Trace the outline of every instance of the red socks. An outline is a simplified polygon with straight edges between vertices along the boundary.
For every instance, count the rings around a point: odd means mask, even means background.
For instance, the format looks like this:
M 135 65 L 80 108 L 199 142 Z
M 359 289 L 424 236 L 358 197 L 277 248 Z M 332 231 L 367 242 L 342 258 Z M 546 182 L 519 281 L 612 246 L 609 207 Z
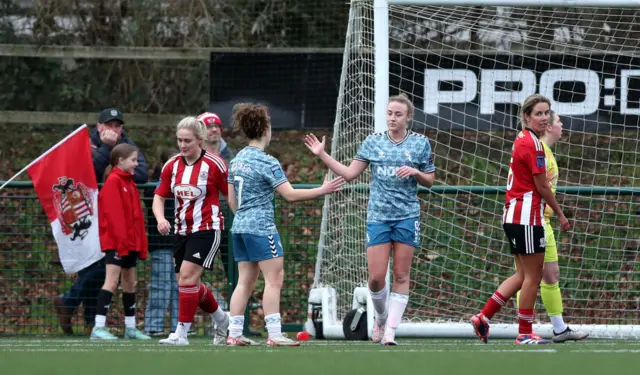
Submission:
M 534 309 L 524 309 L 520 308 L 518 311 L 519 329 L 519 334 L 532 334 L 532 325 L 534 318 Z
M 197 285 L 192 285 L 188 286 L 179 286 L 179 316 L 178 318 L 179 322 L 188 323 L 192 323 L 194 319 L 198 307 L 199 301 L 199 289 Z
M 482 314 L 486 316 L 488 319 L 492 319 L 495 314 L 505 305 L 508 299 L 505 299 L 497 290 L 488 300 L 485 306 L 482 311 Z
M 199 307 L 207 313 L 211 314 L 217 310 L 218 310 L 218 304 L 216 300 L 211 292 L 205 285 L 201 283 L 199 291 Z

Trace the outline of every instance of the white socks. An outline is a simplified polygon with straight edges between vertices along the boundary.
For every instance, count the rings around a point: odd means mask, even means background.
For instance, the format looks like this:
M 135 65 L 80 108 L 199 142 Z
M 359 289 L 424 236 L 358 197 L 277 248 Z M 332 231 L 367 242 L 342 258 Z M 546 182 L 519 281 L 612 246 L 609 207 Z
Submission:
M 106 316 L 104 315 L 96 315 L 95 318 L 95 328 L 104 328 L 106 324 Z M 136 328 L 136 317 L 134 316 L 125 316 L 125 327 L 128 328 Z
M 190 321 L 189 323 L 183 322 L 179 322 L 176 328 L 175 334 L 178 336 L 183 337 L 187 337 L 188 332 L 192 324 Z
M 567 326 L 564 321 L 562 315 L 558 315 L 554 316 L 550 316 L 550 319 L 553 327 L 553 331 L 558 334 L 562 333 L 563 332 L 567 329 Z
M 230 319 L 229 332 L 229 336 L 235 338 L 242 336 L 243 329 L 244 325 L 244 315 L 239 315 L 241 316 L 231 316 Z
M 106 324 L 106 316 L 104 315 L 96 315 L 95 318 L 95 328 L 104 328 Z
M 218 308 L 215 312 L 211 314 L 216 325 L 220 324 L 224 322 L 226 318 L 226 314 L 219 306 Z
M 384 325 L 387 319 L 388 313 L 387 308 L 387 304 L 389 296 L 389 290 L 386 284 L 381 290 L 376 292 L 369 290 L 376 313 L 376 318 L 379 325 Z
M 391 293 L 390 297 L 389 308 L 389 315 L 387 325 L 387 329 L 392 329 L 393 331 L 397 328 L 401 321 L 406 307 L 408 303 L 409 296 L 401 294 L 395 293 Z
M 268 333 L 268 337 L 273 339 L 282 336 L 281 327 L 281 317 L 280 313 L 276 313 L 265 316 L 265 320 L 266 326 Z

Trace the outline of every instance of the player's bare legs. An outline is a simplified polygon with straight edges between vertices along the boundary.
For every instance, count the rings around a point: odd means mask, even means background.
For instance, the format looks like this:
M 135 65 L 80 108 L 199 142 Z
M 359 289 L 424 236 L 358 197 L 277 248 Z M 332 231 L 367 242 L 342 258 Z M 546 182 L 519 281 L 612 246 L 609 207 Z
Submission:
M 393 242 L 393 286 L 388 305 L 388 317 L 385 330 L 384 335 L 381 341 L 382 345 L 396 345 L 395 338 L 395 331 L 400 323 L 408 302 L 409 297 L 410 279 L 410 270 L 415 249 L 413 246 L 397 242 Z
M 254 262 L 238 262 L 239 277 L 238 282 L 230 301 L 230 312 L 232 316 L 244 315 L 246 305 L 250 296 L 254 289 L 257 280 L 259 276 L 260 269 L 258 264 Z
M 388 301 L 390 292 L 390 288 L 385 282 L 391 251 L 391 243 L 387 243 L 371 246 L 367 248 L 367 258 L 369 278 L 368 282 L 368 286 L 376 314 L 375 313 L 374 326 L 372 336 L 372 341 L 376 343 L 380 343 L 384 334 L 388 315 Z
M 265 281 L 265 285 L 263 297 L 263 305 L 266 327 L 268 331 L 268 336 L 267 344 L 274 346 L 299 346 L 299 343 L 290 339 L 282 334 L 281 329 L 280 300 L 281 290 L 284 280 L 283 257 L 278 257 L 259 262 L 260 268 L 264 276 Z
M 266 316 L 279 313 L 280 309 L 280 296 L 284 278 L 283 257 L 279 257 L 259 262 L 259 266 L 265 278 L 265 285 L 263 297 L 263 307 L 265 315 Z
M 525 277 L 523 266 L 522 266 L 520 257 L 515 256 L 516 269 L 516 273 L 511 276 L 501 283 L 497 290 L 503 297 L 507 300 L 517 293 L 522 287 Z
M 522 285 L 520 297 L 520 302 L 521 308 L 528 309 L 533 309 L 537 295 L 539 285 L 542 279 L 542 271 L 543 267 L 544 253 L 539 254 L 523 255 L 517 255 L 516 257 L 520 260 L 520 264 L 524 271 L 524 279 Z
M 244 324 L 244 316 L 247 303 L 250 296 L 253 291 L 260 272 L 259 264 L 254 262 L 243 261 L 238 263 L 239 277 L 238 282 L 230 300 L 230 309 L 231 323 L 229 327 L 229 336 L 227 339 L 227 345 L 232 346 L 241 346 L 256 345 L 256 343 L 242 335 Z

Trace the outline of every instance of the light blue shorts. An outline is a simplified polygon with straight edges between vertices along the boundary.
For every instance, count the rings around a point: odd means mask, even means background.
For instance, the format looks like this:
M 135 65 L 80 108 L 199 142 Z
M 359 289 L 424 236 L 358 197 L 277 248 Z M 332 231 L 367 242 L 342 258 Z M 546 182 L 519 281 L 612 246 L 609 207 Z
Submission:
M 419 248 L 421 243 L 420 224 L 420 218 L 411 218 L 402 220 L 382 222 L 367 222 L 367 247 L 394 242 L 400 243 Z
M 258 262 L 278 257 L 282 257 L 284 252 L 279 234 L 277 233 L 270 235 L 258 235 L 243 233 L 234 233 L 232 236 L 234 258 L 236 262 L 241 262 L 245 261 L 252 262 Z

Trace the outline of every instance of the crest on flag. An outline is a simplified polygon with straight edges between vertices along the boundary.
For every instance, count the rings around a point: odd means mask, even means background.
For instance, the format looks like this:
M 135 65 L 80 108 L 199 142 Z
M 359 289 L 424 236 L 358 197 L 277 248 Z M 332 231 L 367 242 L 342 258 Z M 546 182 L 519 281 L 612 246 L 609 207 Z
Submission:
M 92 224 L 91 219 L 94 213 L 93 198 L 89 188 L 81 182 L 75 183 L 73 178 L 65 177 L 58 177 L 58 184 L 52 186 L 53 192 L 53 201 L 57 216 L 61 224 L 62 232 L 66 235 L 71 235 L 70 239 L 74 241 L 79 238 L 82 240 L 86 237 Z
M 83 125 L 63 139 L 28 165 L 25 169 L 33 181 L 34 188 L 51 227 L 51 231 L 58 247 L 58 256 L 66 273 L 75 273 L 103 258 L 100 241 L 99 228 L 98 186 L 92 159 L 91 143 L 87 126 Z

